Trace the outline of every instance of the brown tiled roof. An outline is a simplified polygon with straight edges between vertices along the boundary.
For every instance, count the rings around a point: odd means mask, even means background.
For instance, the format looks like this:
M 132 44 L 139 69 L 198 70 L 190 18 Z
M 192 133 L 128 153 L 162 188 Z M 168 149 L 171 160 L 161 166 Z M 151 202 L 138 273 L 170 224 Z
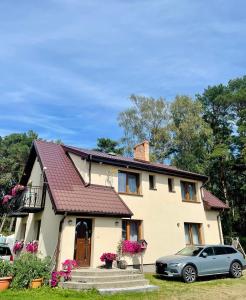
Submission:
M 209 209 L 229 209 L 229 206 L 215 196 L 210 192 L 204 188 L 203 189 L 203 200 L 206 208 Z
M 65 145 L 63 146 L 66 151 L 74 153 L 83 157 L 87 157 L 91 155 L 92 157 L 92 161 L 104 161 L 105 163 L 114 164 L 120 166 L 128 166 L 132 168 L 146 170 L 166 174 L 188 178 L 196 179 L 205 181 L 209 178 L 205 175 L 200 174 L 179 169 L 173 166 L 168 165 L 160 163 L 155 163 L 144 161 L 140 161 L 132 158 L 126 157 L 119 155 L 110 155 L 110 154 L 97 151 L 84 149 Z
M 81 213 L 89 215 L 89 214 L 98 215 L 109 215 L 130 217 L 132 213 L 113 188 L 97 185 L 92 185 L 86 186 L 72 162 L 65 152 L 63 146 L 49 142 L 39 141 L 35 141 L 34 145 L 37 154 L 39 158 L 47 180 L 49 191 L 51 195 L 56 212 Z

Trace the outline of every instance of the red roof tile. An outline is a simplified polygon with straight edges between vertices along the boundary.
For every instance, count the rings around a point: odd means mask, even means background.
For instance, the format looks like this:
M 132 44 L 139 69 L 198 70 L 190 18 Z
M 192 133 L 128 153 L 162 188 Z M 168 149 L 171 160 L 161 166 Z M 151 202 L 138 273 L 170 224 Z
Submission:
M 85 186 L 83 181 L 78 172 L 69 158 L 64 151 L 63 146 L 49 142 L 39 141 L 35 141 L 34 145 L 48 182 L 48 186 L 57 212 L 81 213 L 103 215 L 110 215 L 130 217 L 132 213 L 113 188 L 97 185 L 93 185 Z
M 203 188 L 203 200 L 205 204 L 205 207 L 209 209 L 229 209 L 229 206 L 215 196 L 210 192 L 207 190 Z
M 75 154 L 83 156 L 87 156 L 92 155 L 92 160 L 96 158 L 108 161 L 110 163 L 120 164 L 123 163 L 128 165 L 136 169 L 144 169 L 153 171 L 157 171 L 160 173 L 165 173 L 172 174 L 176 176 L 180 175 L 181 177 L 192 178 L 205 181 L 209 178 L 205 175 L 196 173 L 184 170 L 178 169 L 177 167 L 168 165 L 161 163 L 156 163 L 144 161 L 137 160 L 129 157 L 125 157 L 120 155 L 110 155 L 112 154 L 97 151 L 79 148 L 71 146 L 63 145 L 64 149 L 69 152 L 75 153 Z

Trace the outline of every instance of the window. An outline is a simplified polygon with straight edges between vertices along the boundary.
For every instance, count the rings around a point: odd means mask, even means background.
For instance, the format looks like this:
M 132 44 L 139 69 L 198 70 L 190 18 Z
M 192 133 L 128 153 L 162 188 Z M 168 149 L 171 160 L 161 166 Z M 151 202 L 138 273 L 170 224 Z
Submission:
M 37 220 L 39 221 L 36 221 L 36 240 L 38 241 L 39 240 L 40 230 L 41 224 L 41 220 Z
M 213 256 L 214 254 L 213 248 L 211 247 L 207 247 L 209 248 L 205 248 L 203 252 L 206 253 L 207 253 L 208 256 Z
M 233 254 L 237 253 L 237 250 L 231 247 L 225 247 L 225 250 L 226 254 Z
M 181 182 L 181 188 L 182 200 L 185 201 L 197 201 L 196 192 L 196 190 L 195 183 L 188 182 L 182 181 Z
M 135 194 L 139 194 L 139 174 L 119 171 L 118 174 L 118 191 L 122 193 Z
M 136 220 L 122 220 L 122 239 L 125 240 L 137 241 L 141 239 L 142 237 L 142 221 Z
M 149 175 L 149 189 L 154 190 L 156 189 L 155 178 L 155 176 L 153 175 Z
M 174 179 L 172 178 L 168 178 L 168 186 L 169 192 L 175 192 L 174 187 Z
M 185 240 L 187 245 L 197 245 L 202 243 L 201 238 L 201 224 L 191 223 L 186 223 L 184 224 L 185 234 Z
M 215 255 L 222 255 L 226 254 L 225 247 L 223 247 L 217 246 L 219 247 L 214 247 L 214 251 Z

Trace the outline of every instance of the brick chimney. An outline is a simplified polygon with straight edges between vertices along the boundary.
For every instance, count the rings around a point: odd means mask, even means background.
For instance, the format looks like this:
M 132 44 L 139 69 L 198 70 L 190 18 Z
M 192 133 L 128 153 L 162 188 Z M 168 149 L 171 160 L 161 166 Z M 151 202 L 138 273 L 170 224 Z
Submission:
M 146 140 L 141 143 L 134 146 L 134 159 L 144 161 L 148 161 L 149 163 L 149 142 Z

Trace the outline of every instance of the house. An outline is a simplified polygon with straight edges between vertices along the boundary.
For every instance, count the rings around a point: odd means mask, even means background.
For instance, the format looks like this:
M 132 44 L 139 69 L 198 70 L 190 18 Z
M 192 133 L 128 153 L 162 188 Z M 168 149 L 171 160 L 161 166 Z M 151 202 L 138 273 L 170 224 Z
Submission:
M 103 252 L 116 252 L 117 246 L 121 239 L 136 240 L 145 239 L 148 243 L 148 248 L 144 256 L 144 264 L 153 264 L 158 257 L 175 253 L 186 245 L 195 244 L 219 244 L 223 242 L 220 213 L 229 207 L 202 187 L 208 180 L 207 176 L 186 171 L 162 164 L 149 162 L 149 145 L 147 141 L 135 146 L 134 151 L 134 158 L 128 158 L 121 156 L 94 151 L 42 141 L 34 141 L 21 181 L 27 188 L 23 193 L 19 206 L 12 214 L 17 217 L 15 235 L 16 239 L 25 241 L 38 240 L 40 255 L 53 257 L 58 268 L 65 259 L 76 259 L 81 267 L 96 267 L 101 265 L 100 257 Z M 139 264 L 137 256 L 128 264 Z

